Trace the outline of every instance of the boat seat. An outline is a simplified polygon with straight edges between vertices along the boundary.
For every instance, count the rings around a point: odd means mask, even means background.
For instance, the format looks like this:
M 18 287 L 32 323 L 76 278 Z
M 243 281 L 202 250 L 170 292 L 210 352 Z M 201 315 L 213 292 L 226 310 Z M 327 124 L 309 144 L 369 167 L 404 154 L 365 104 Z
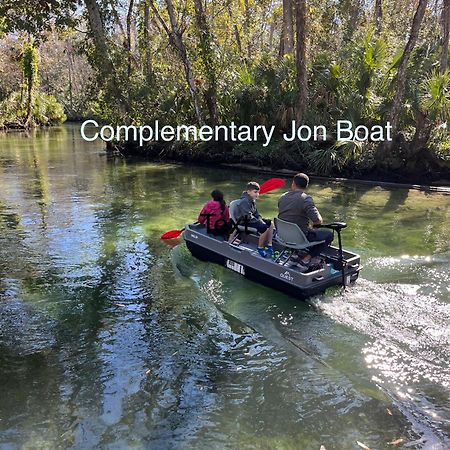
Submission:
M 274 219 L 277 235 L 277 239 L 280 244 L 291 249 L 298 250 L 302 250 L 321 244 L 325 242 L 324 240 L 318 241 L 308 241 L 305 235 L 301 229 L 297 224 L 290 222 L 277 218 Z
M 236 216 L 237 204 L 238 206 L 239 199 L 238 199 L 231 201 L 229 205 L 229 209 L 230 217 L 234 223 L 237 223 L 238 219 Z M 256 228 L 248 226 L 247 229 L 250 233 L 258 234 L 258 232 Z M 241 231 L 245 231 L 246 227 L 242 225 L 238 225 L 238 229 Z

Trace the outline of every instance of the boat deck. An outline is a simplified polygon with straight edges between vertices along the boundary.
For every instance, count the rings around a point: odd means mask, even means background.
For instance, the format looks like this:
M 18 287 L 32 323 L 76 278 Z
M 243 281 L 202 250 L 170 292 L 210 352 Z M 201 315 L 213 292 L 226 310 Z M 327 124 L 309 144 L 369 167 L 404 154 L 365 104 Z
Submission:
M 278 242 L 275 234 L 273 241 L 273 245 L 274 251 L 280 253 L 286 250 L 284 255 L 277 261 L 266 259 L 267 262 L 271 262 L 272 264 L 281 266 L 300 273 L 305 272 L 297 264 L 290 259 L 292 251 L 286 248 Z M 239 234 L 235 243 L 230 244 L 230 246 L 253 253 L 257 253 L 258 236 L 251 233 L 246 233 L 242 231 Z M 191 229 L 208 237 L 209 238 L 222 242 L 227 242 L 229 237 L 219 236 L 207 232 L 206 226 L 198 224 L 194 225 L 190 225 Z M 330 265 L 339 258 L 339 249 L 330 245 L 326 250 L 321 253 L 326 263 Z M 356 255 L 353 254 L 344 250 L 343 255 L 345 259 L 350 259 Z

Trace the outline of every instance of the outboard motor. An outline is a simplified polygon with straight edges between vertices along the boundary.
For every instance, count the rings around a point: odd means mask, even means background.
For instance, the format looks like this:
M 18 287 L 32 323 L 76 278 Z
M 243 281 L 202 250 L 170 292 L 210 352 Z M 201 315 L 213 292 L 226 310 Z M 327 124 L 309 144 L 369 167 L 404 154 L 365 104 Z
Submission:
M 347 227 L 347 224 L 343 222 L 334 222 L 329 224 L 323 224 L 317 227 L 330 229 L 337 233 L 338 237 L 339 254 L 338 261 L 338 267 L 335 269 L 341 270 L 342 278 L 342 284 L 345 288 L 346 285 L 345 280 L 345 270 L 347 263 L 343 256 L 343 252 L 341 234 L 341 230 Z

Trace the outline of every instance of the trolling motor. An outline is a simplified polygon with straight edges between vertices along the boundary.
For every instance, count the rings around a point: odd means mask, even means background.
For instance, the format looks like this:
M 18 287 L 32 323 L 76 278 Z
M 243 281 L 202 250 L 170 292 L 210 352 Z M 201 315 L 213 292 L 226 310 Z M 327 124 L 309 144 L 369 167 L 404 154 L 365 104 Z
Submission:
M 345 280 L 345 270 L 347 263 L 343 256 L 342 242 L 341 237 L 341 230 L 347 227 L 347 224 L 343 222 L 334 222 L 329 224 L 323 224 L 316 227 L 320 228 L 327 228 L 332 230 L 337 233 L 338 237 L 339 252 L 338 259 L 338 266 L 337 268 L 341 270 L 342 280 L 342 284 L 345 288 L 346 285 Z

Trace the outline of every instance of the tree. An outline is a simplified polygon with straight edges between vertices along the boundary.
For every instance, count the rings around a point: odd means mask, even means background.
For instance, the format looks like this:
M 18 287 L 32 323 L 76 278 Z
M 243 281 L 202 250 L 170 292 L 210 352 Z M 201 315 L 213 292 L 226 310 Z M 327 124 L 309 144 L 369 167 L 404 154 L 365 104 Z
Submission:
M 306 59 L 306 0 L 295 0 L 296 4 L 296 82 L 298 91 L 296 105 L 296 119 L 298 123 L 301 123 L 304 118 L 308 101 L 308 93 Z
M 128 79 L 130 78 L 132 69 L 132 54 L 131 31 L 132 13 L 133 15 L 134 0 L 130 0 L 127 14 L 126 19 L 127 41 L 127 75 Z
M 150 2 L 153 0 L 144 0 L 144 6 L 143 29 L 143 41 L 142 45 L 144 57 L 144 62 L 143 67 L 145 76 L 148 84 L 152 84 L 153 78 L 153 74 L 151 57 L 149 40 L 150 24 Z
M 284 56 L 286 54 L 293 54 L 293 45 L 294 41 L 293 30 L 293 11 L 292 0 L 283 0 L 282 30 L 281 34 L 280 47 L 280 56 Z
M 36 0 L 2 0 L 0 3 L 0 16 L 3 20 L 3 27 L 5 32 L 20 32 L 24 31 L 33 37 L 37 44 L 43 37 L 43 33 L 54 28 L 60 28 L 73 27 L 78 22 L 75 13 L 78 1 L 74 0 L 62 0 L 56 1 L 48 0 L 40 1 L 38 6 Z
M 109 52 L 105 30 L 99 7 L 96 0 L 84 0 L 88 18 L 89 26 L 95 49 L 96 55 L 96 66 L 101 75 L 101 79 L 105 80 L 108 87 L 112 92 L 114 98 L 120 101 L 119 106 L 127 108 L 127 104 L 120 89 L 115 68 L 109 54 Z
M 204 125 L 204 121 L 203 114 L 201 109 L 198 91 L 195 80 L 191 61 L 188 55 L 186 47 L 183 38 L 184 29 L 180 27 L 176 17 L 172 0 L 166 0 L 167 9 L 170 25 L 167 25 L 159 13 L 159 12 L 153 1 L 151 4 L 152 9 L 169 38 L 170 43 L 178 54 L 184 67 L 186 80 L 188 85 L 190 94 L 193 102 L 196 117 L 199 125 Z
M 406 73 L 409 60 L 418 39 L 421 24 L 424 16 L 427 0 L 420 0 L 414 15 L 408 40 L 398 64 L 398 68 L 394 84 L 395 93 L 391 109 L 389 116 L 389 120 L 391 124 L 393 136 L 395 136 L 398 130 L 399 121 L 403 103 L 406 83 Z M 392 141 L 387 142 L 387 148 L 390 149 L 392 145 Z
M 375 32 L 378 37 L 381 34 L 382 30 L 382 0 L 375 0 Z
M 205 93 L 205 98 L 209 113 L 210 120 L 212 125 L 215 125 L 219 123 L 219 117 L 217 105 L 217 86 L 215 68 L 212 52 L 212 39 L 210 30 L 202 4 L 202 0 L 194 0 L 197 31 L 199 35 L 201 59 L 207 82 L 207 85 Z
M 411 142 L 408 146 L 408 159 L 411 165 L 415 165 L 422 162 L 416 156 L 425 149 L 429 141 L 433 128 L 437 124 L 441 124 L 447 121 L 450 113 L 450 94 L 449 90 L 450 82 L 450 75 L 447 69 L 442 73 L 435 69 L 431 74 L 422 84 L 420 88 L 420 101 L 417 109 L 416 116 L 415 133 Z
M 440 73 L 443 74 L 448 67 L 449 40 L 450 28 L 450 0 L 443 0 L 443 6 L 441 19 L 442 25 L 442 47 L 440 61 Z
M 251 46 L 250 31 L 250 9 L 249 0 L 244 0 L 244 30 L 247 42 L 247 58 L 251 58 L 251 50 L 252 44 Z
M 22 61 L 23 78 L 27 96 L 26 101 L 26 118 L 25 127 L 29 126 L 32 117 L 32 113 L 34 94 L 38 80 L 38 54 L 33 39 L 30 39 L 24 46 L 23 50 Z
M 229 18 L 232 24 L 234 34 L 239 54 L 240 56 L 242 53 L 242 43 L 239 30 L 235 22 L 234 23 L 234 18 L 232 10 L 231 2 L 227 2 L 227 10 Z

